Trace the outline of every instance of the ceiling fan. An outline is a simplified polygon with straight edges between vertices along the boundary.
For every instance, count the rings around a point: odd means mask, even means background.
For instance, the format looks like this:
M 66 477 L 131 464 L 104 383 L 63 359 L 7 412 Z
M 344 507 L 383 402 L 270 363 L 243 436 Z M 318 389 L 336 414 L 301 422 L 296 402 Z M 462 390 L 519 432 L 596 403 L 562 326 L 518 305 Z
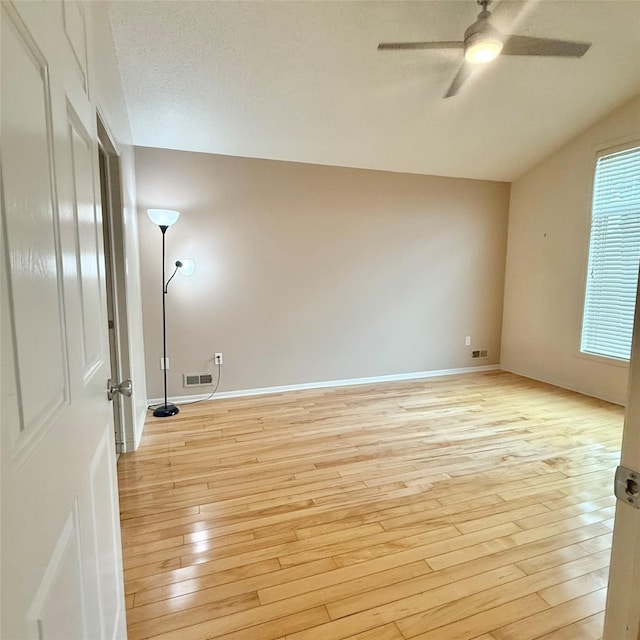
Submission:
M 457 94 L 464 83 L 471 75 L 476 65 L 489 62 L 499 55 L 524 56 L 545 56 L 578 58 L 583 56 L 590 47 L 590 43 L 551 39 L 502 33 L 490 23 L 491 12 L 487 8 L 492 0 L 476 0 L 482 8 L 476 21 L 466 29 L 463 41 L 417 42 L 383 42 L 378 45 L 378 50 L 459 49 L 463 49 L 465 58 L 444 97 L 448 98 Z

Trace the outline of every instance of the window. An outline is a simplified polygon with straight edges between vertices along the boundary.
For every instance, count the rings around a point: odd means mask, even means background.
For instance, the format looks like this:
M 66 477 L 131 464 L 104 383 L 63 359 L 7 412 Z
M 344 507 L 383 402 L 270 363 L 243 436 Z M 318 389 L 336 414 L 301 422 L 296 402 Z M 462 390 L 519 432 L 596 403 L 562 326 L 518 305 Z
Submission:
M 596 164 L 594 184 L 590 241 L 581 346 L 581 352 L 624 360 L 630 359 L 632 332 L 640 256 L 640 146 L 599 156 Z

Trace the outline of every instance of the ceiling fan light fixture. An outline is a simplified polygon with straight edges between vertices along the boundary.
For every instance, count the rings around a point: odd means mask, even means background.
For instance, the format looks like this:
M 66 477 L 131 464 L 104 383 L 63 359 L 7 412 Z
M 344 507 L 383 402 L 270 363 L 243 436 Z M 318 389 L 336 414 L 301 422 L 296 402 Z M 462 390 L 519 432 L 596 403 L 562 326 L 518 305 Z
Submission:
M 477 64 L 482 64 L 487 63 L 495 59 L 500 53 L 503 47 L 503 43 L 499 40 L 495 38 L 480 38 L 475 41 L 470 43 L 466 41 L 464 55 L 466 60 L 470 63 Z
M 482 8 L 475 22 L 465 30 L 463 40 L 404 42 L 388 42 L 379 44 L 377 49 L 394 50 L 464 50 L 464 63 L 458 67 L 458 71 L 443 97 L 448 98 L 457 95 L 464 83 L 477 72 L 479 66 L 490 62 L 500 55 L 530 57 L 581 58 L 591 48 L 591 43 L 530 36 L 502 32 L 493 26 L 490 19 L 492 14 L 487 8 L 493 0 L 475 0 Z

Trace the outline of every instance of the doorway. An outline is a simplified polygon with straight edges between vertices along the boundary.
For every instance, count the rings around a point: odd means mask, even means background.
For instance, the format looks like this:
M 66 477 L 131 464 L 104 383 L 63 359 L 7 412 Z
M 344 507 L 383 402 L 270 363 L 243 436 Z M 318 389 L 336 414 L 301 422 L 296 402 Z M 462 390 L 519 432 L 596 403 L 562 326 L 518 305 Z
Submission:
M 110 377 L 117 385 L 128 375 L 129 369 L 126 299 L 126 289 L 124 255 L 124 235 L 120 154 L 102 119 L 97 115 L 99 173 L 105 267 L 105 278 L 108 324 L 109 347 L 111 366 Z M 113 397 L 114 431 L 115 452 L 117 456 L 126 450 L 126 432 L 133 429 L 133 413 L 131 405 L 131 398 L 116 392 Z

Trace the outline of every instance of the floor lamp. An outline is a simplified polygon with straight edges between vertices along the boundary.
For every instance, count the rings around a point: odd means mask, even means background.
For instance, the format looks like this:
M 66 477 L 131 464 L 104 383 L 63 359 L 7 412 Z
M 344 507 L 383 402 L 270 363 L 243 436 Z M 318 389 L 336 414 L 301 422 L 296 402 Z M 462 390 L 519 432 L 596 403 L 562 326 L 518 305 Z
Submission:
M 195 267 L 194 263 L 190 260 L 176 261 L 173 273 L 169 279 L 166 279 L 165 262 L 165 237 L 168 227 L 177 222 L 179 215 L 179 211 L 159 209 L 148 209 L 147 213 L 150 219 L 154 224 L 158 225 L 162 233 L 162 307 L 163 329 L 163 370 L 164 392 L 164 403 L 155 409 L 153 413 L 154 417 L 167 417 L 175 415 L 180 412 L 178 407 L 171 403 L 168 403 L 167 396 L 167 350 L 166 327 L 166 299 L 169 282 L 171 281 L 179 269 L 186 275 L 191 275 Z

